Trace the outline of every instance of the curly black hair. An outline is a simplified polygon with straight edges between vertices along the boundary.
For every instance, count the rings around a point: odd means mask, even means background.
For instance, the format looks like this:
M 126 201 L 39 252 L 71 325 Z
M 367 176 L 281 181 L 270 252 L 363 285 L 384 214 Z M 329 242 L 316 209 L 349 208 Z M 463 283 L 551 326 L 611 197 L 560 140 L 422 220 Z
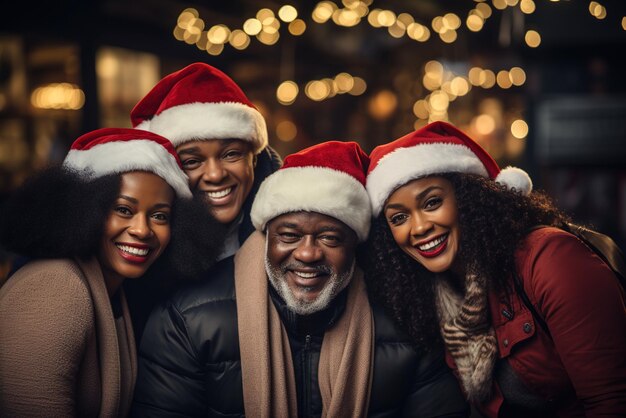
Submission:
M 546 194 L 536 191 L 526 196 L 493 181 L 476 175 L 455 173 L 446 173 L 438 175 L 449 180 L 453 187 L 458 205 L 460 238 L 458 258 L 465 264 L 466 271 L 487 278 L 489 285 L 495 289 L 511 292 L 508 283 L 515 271 L 514 253 L 531 228 L 537 225 L 562 226 L 571 219 L 557 208 Z M 430 272 L 401 250 L 395 242 L 382 212 L 373 222 L 370 236 L 359 258 L 365 269 L 365 277 L 371 298 L 382 305 L 402 329 L 407 332 L 416 347 L 429 352 L 441 343 L 435 300 L 434 286 L 436 274 Z
M 13 252 L 29 258 L 86 258 L 97 254 L 104 230 L 104 224 L 120 191 L 121 175 L 109 175 L 86 181 L 76 172 L 61 166 L 53 166 L 35 174 L 7 198 L 0 212 L 0 245 Z M 209 268 L 215 261 L 222 247 L 226 231 L 224 226 L 212 217 L 206 203 L 199 199 L 184 199 L 176 198 L 172 207 L 171 240 L 164 252 L 155 264 L 160 268 L 166 267 L 185 278 L 192 277 Z

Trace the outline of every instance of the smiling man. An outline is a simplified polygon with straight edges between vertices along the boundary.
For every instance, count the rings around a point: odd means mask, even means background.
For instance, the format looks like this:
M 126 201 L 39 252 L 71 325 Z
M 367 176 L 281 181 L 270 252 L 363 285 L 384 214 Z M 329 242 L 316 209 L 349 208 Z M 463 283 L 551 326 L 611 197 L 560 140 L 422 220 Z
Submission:
M 283 167 L 263 182 L 252 206 L 251 217 L 256 230 L 235 256 L 221 261 L 210 279 L 185 289 L 154 312 L 149 321 L 141 344 L 138 377 L 132 417 L 212 416 L 247 417 L 448 417 L 467 416 L 467 407 L 457 383 L 440 355 L 416 352 L 406 337 L 397 330 L 381 309 L 369 304 L 362 273 L 355 261 L 356 246 L 365 240 L 369 232 L 371 212 L 369 200 L 364 187 L 368 158 L 356 143 L 331 141 L 317 145 L 287 157 Z

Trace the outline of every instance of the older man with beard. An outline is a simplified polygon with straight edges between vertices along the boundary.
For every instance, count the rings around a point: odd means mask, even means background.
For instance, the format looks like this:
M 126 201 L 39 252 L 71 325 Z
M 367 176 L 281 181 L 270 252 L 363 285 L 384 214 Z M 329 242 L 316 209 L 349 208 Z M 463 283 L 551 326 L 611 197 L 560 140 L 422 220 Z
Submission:
M 317 145 L 287 157 L 282 168 L 263 181 L 252 208 L 251 217 L 256 230 L 235 256 L 221 261 L 210 279 L 186 288 L 152 313 L 141 344 L 138 375 L 132 417 L 171 417 L 190 416 L 241 417 L 450 417 L 467 416 L 468 409 L 457 383 L 440 355 L 415 351 L 406 336 L 397 330 L 381 309 L 369 303 L 361 271 L 355 263 L 356 248 L 368 235 L 371 215 L 370 204 L 364 186 L 368 157 L 356 143 L 331 141 Z

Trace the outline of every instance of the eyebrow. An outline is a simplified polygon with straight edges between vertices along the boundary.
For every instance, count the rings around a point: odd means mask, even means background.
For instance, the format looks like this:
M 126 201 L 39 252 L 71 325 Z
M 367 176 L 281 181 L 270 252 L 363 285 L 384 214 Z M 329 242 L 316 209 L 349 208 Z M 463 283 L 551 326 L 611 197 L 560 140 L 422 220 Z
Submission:
M 432 191 L 436 189 L 443 190 L 443 188 L 439 186 L 430 186 L 418 194 L 415 198 L 416 202 L 421 200 L 428 194 Z M 400 204 L 395 204 L 391 203 L 393 204 L 389 204 L 385 207 L 385 211 L 389 209 L 400 209 L 404 208 L 404 205 Z
M 139 203 L 138 199 L 125 195 L 120 195 L 118 198 L 126 200 L 134 204 L 138 204 Z M 170 204 L 166 203 L 158 203 L 153 206 L 153 208 L 170 208 L 171 206 Z
M 221 138 L 217 139 L 213 139 L 213 140 L 217 140 L 220 144 L 220 146 L 225 147 L 233 143 L 238 142 L 242 142 L 246 144 L 245 140 L 241 139 L 231 138 Z M 194 154 L 200 152 L 200 148 L 196 146 L 186 148 L 178 152 L 179 155 L 184 154 Z

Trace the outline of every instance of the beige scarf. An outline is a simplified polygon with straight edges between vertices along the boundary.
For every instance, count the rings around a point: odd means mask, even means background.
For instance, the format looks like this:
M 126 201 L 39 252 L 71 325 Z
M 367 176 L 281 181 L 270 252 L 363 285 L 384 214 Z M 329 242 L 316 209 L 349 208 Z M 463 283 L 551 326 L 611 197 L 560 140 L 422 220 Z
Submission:
M 488 314 L 487 285 L 485 280 L 468 274 L 465 281 L 466 290 L 464 298 L 460 295 L 443 279 L 437 280 L 437 304 L 441 333 L 445 343 L 457 366 L 463 387 L 470 401 L 483 401 L 489 397 L 491 391 L 493 370 L 497 354 L 497 343 L 494 330 L 489 321 Z
M 297 395 L 289 340 L 278 313 L 270 300 L 268 292 L 268 280 L 265 269 L 265 235 L 255 231 L 244 244 L 235 256 L 235 279 L 239 337 L 245 410 L 247 417 L 297 417 Z M 369 304 L 361 271 L 357 269 L 351 280 L 345 312 L 337 323 L 325 334 L 321 349 L 318 373 L 323 406 L 322 417 L 363 417 L 367 415 L 373 371 L 374 323 L 371 308 Z

